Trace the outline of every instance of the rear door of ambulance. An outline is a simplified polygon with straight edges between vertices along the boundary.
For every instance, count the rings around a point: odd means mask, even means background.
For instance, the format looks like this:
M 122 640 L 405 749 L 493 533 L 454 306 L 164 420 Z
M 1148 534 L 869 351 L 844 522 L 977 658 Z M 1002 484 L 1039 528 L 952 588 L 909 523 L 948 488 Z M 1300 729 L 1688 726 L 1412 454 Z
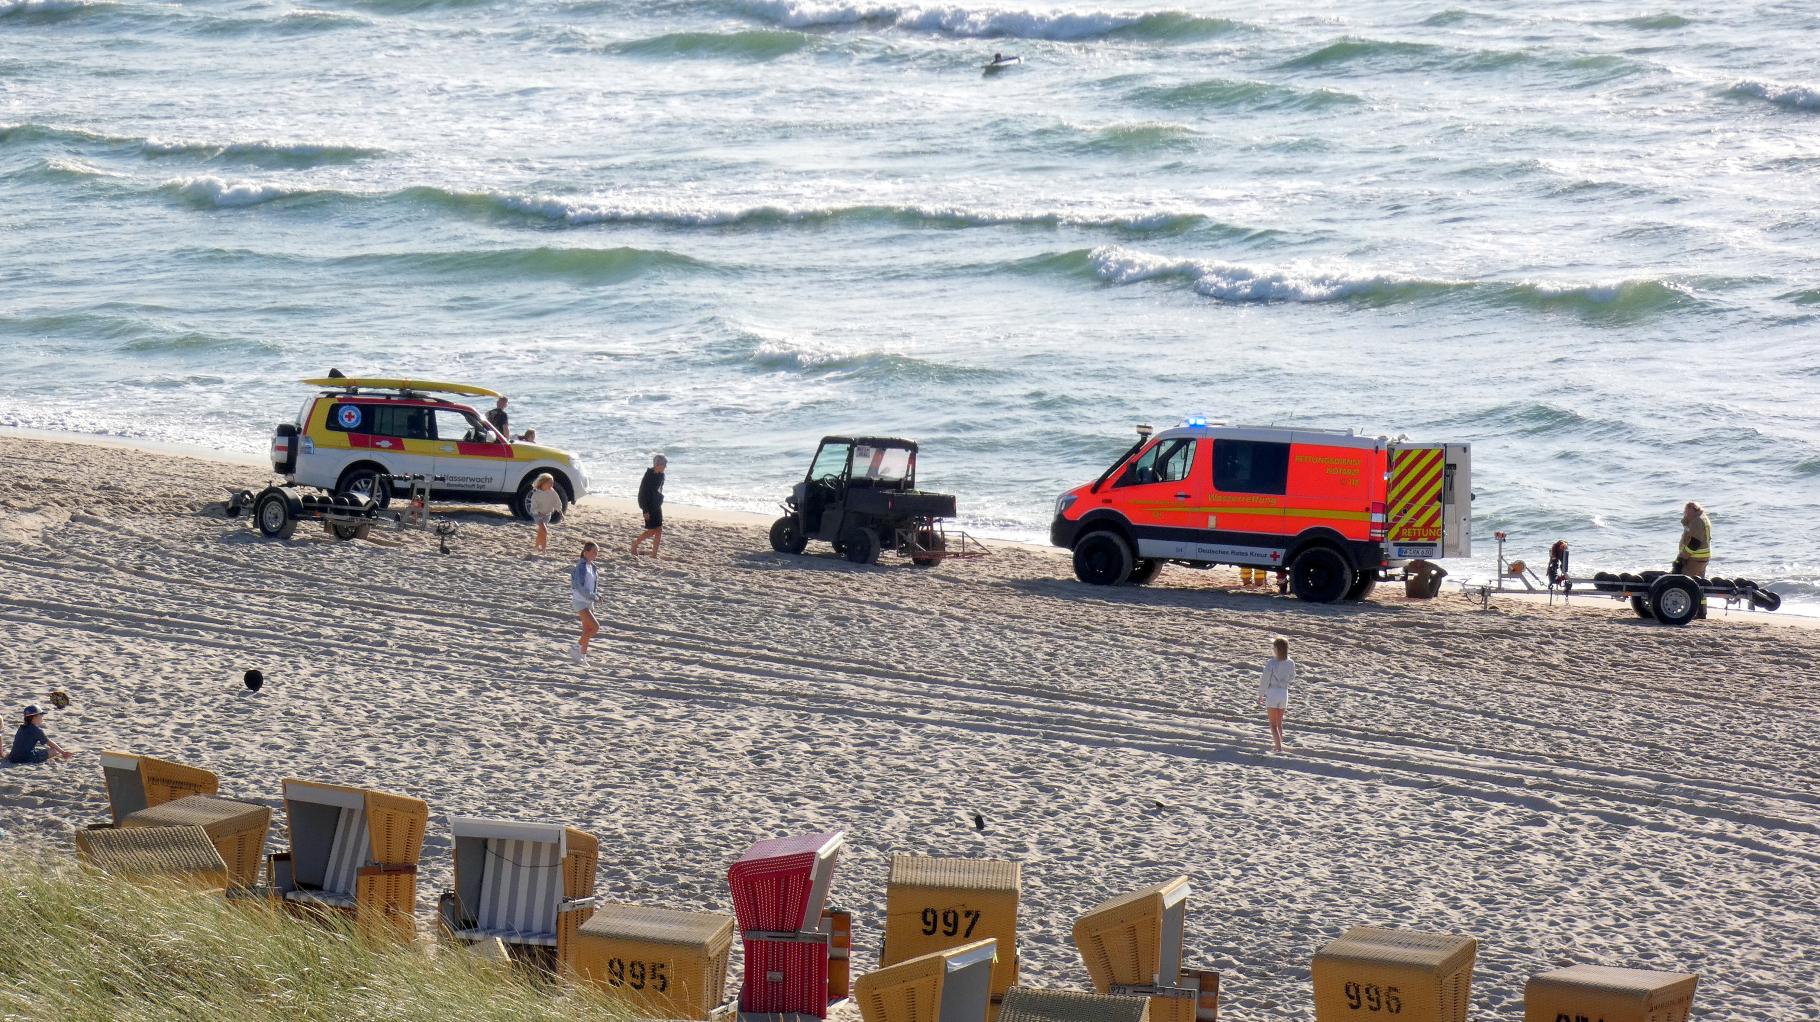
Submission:
M 1399 444 L 1392 447 L 1387 502 L 1389 555 L 1393 561 L 1470 556 L 1471 550 L 1471 481 L 1470 444 Z

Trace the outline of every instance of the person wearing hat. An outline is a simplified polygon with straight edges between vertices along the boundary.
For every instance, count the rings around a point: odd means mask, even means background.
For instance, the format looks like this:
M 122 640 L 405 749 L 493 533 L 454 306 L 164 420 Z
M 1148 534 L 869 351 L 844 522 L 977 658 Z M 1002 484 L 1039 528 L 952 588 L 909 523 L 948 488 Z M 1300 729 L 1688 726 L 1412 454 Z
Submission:
M 23 722 L 16 731 L 8 758 L 9 762 L 16 764 L 41 763 L 54 756 L 67 762 L 73 755 L 49 739 L 42 728 L 44 713 L 37 705 L 30 705 L 24 708 Z
M 652 466 L 645 472 L 639 488 L 637 502 L 644 518 L 645 530 L 635 539 L 630 552 L 637 556 L 640 547 L 647 539 L 652 541 L 651 555 L 655 558 L 660 556 L 663 523 L 662 506 L 664 498 L 663 489 L 668 458 L 659 453 L 653 459 Z

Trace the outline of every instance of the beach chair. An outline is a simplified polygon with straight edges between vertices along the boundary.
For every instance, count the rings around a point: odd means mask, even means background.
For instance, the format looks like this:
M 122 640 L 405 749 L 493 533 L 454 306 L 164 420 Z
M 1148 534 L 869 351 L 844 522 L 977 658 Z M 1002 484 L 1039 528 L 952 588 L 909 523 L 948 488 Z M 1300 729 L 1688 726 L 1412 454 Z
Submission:
M 1689 974 L 1581 965 L 1532 976 L 1525 988 L 1525 1022 L 1652 1022 L 1686 1022 L 1690 1017 L 1698 976 Z
M 291 847 L 267 857 L 269 896 L 291 909 L 347 915 L 363 931 L 409 940 L 414 932 L 417 872 L 428 818 L 428 805 L 419 799 L 373 790 L 288 779 L 282 785 Z
M 1210 1022 L 1217 1017 L 1219 974 L 1208 970 L 1182 968 L 1182 962 L 1189 884 L 1187 877 L 1177 877 L 1167 882 L 1109 899 L 1082 916 L 1074 926 L 1074 939 L 1096 989 L 1103 993 L 1147 997 L 1151 1022 Z
M 1312 972 L 1317 1022 L 1346 1022 L 1396 1016 L 1405 1022 L 1465 1022 L 1470 1005 L 1471 974 L 1476 955 L 1476 940 L 1469 937 L 1370 927 L 1353 927 L 1321 949 L 1314 958 Z
M 1000 1009 L 999 1022 L 1149 1022 L 1150 1000 L 1144 997 L 1064 991 L 1047 991 L 1015 986 L 1006 994 Z
M 901 961 L 860 977 L 855 984 L 854 994 L 863 1022 L 985 1022 L 992 994 L 996 940 L 988 938 Z
M 575 981 L 623 998 L 638 1018 L 708 1020 L 732 1015 L 733 1006 L 724 1000 L 735 919 L 723 913 L 681 911 L 609 903 L 600 907 L 576 932 L 572 965 Z
M 451 816 L 455 886 L 439 898 L 439 917 L 448 937 L 468 943 L 497 937 L 518 957 L 531 959 L 560 975 L 569 974 L 574 938 L 601 900 L 595 896 L 599 843 L 596 838 L 577 829 L 551 824 L 535 824 L 484 818 Z
M 133 829 L 99 828 L 75 831 L 75 840 L 79 861 L 93 868 L 115 876 L 168 883 L 179 888 L 217 893 L 227 890 L 232 884 L 227 865 L 204 830 L 199 825 Z
M 1021 863 L 1006 861 L 927 858 L 908 855 L 893 855 L 886 897 L 886 926 L 880 964 L 886 966 L 990 937 L 997 941 L 996 963 L 992 970 L 992 1008 L 988 1008 L 988 1019 L 996 1015 L 996 1005 L 1018 978 L 1017 915 L 1021 884 Z
M 259 881 L 263 866 L 264 843 L 269 830 L 271 811 L 265 806 L 205 795 L 192 795 L 135 811 L 125 816 L 119 825 L 122 830 L 195 826 L 203 829 L 228 868 L 232 888 L 244 891 L 254 887 Z
M 847 998 L 851 938 L 849 913 L 825 908 L 833 873 L 845 840 L 840 831 L 755 842 L 729 869 L 728 878 L 744 951 L 744 972 L 739 1003 L 741 1013 L 789 1013 L 825 1018 L 830 1004 Z
M 117 826 L 130 814 L 193 795 L 217 795 L 219 790 L 219 779 L 213 772 L 153 757 L 103 751 L 100 757 L 108 794 L 113 824 Z

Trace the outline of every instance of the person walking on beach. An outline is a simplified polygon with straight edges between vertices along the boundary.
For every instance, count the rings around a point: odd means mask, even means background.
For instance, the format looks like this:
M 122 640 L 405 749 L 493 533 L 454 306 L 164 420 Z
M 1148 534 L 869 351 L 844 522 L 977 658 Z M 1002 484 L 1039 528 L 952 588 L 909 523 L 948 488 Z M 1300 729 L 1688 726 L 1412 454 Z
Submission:
M 15 764 L 42 763 L 54 756 L 63 761 L 68 761 L 73 755 L 49 739 L 42 728 L 44 714 L 37 705 L 27 705 L 23 712 L 23 721 L 16 731 L 7 760 Z
M 640 483 L 637 500 L 638 506 L 644 517 L 644 530 L 635 540 L 631 547 L 631 553 L 636 556 L 640 551 L 640 547 L 647 539 L 652 542 L 651 557 L 656 558 L 660 556 L 663 523 L 662 506 L 664 498 L 663 489 L 668 458 L 660 454 L 655 456 L 651 467 L 647 469 Z
M 1275 753 L 1283 752 L 1283 730 L 1290 687 L 1296 675 L 1296 663 L 1289 658 L 1289 644 L 1286 638 L 1276 638 L 1273 643 L 1274 656 L 1264 663 L 1257 703 L 1266 710 Z
M 508 399 L 501 395 L 497 400 L 494 408 L 490 409 L 485 413 L 485 417 L 498 433 L 502 440 L 509 440 L 511 436 L 509 429 L 509 416 L 507 410 Z
M 547 551 L 548 535 L 548 526 L 555 515 L 561 511 L 562 502 L 561 497 L 554 488 L 553 478 L 547 473 L 539 477 L 530 495 L 530 508 L 536 527 L 536 531 L 533 548 L 537 553 Z
M 578 664 L 585 661 L 591 639 L 599 632 L 599 626 L 593 614 L 593 608 L 597 598 L 598 577 L 595 562 L 598 555 L 598 545 L 592 541 L 584 543 L 577 562 L 571 571 L 571 588 L 572 606 L 580 621 L 581 631 L 579 640 L 571 646 L 571 658 Z

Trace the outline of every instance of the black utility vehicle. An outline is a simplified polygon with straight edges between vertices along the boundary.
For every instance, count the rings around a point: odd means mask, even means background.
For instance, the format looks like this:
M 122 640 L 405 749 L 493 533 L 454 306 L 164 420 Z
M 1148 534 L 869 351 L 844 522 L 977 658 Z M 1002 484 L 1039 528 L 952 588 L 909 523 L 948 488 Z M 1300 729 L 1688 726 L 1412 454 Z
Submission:
M 917 566 L 930 567 L 949 557 L 978 555 L 984 553 L 962 533 L 945 533 L 940 520 L 955 517 L 956 502 L 953 496 L 915 490 L 917 443 L 909 439 L 868 436 L 824 436 L 806 475 L 782 507 L 787 512 L 770 527 L 770 542 L 777 552 L 800 554 L 810 540 L 825 541 L 854 564 L 874 564 L 884 550 L 903 553 Z M 951 538 L 959 542 L 950 550 Z

